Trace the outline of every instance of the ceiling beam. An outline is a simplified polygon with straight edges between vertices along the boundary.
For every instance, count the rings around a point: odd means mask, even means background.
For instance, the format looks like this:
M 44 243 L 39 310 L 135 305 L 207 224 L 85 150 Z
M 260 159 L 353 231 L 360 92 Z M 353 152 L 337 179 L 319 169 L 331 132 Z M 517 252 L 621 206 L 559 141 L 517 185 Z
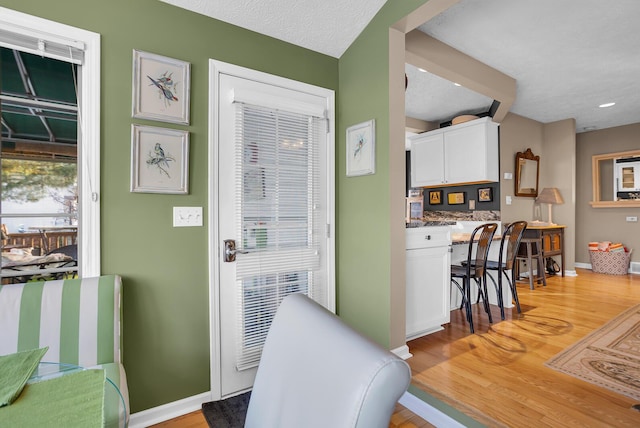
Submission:
M 418 119 L 406 116 L 405 119 L 405 130 L 409 132 L 420 133 L 439 128 L 439 124 Z
M 418 30 L 413 30 L 406 35 L 405 44 L 405 62 L 428 71 L 443 78 L 456 83 L 499 102 L 498 106 L 493 117 L 494 121 L 500 123 L 505 117 L 516 98 L 516 80 L 509 76 L 481 62 Z

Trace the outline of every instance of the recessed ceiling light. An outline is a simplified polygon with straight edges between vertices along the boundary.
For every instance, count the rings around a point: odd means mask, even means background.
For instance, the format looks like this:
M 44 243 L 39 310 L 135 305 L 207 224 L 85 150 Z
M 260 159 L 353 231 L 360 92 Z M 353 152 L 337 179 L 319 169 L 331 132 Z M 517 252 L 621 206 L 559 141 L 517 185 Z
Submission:
M 613 106 L 614 104 L 615 106 L 615 102 L 609 102 L 611 103 L 607 103 L 599 105 L 600 108 L 604 108 Z
M 422 68 L 418 68 L 419 71 L 425 73 L 428 71 Z
M 461 85 L 462 84 L 456 83 L 454 81 L 454 85 L 460 87 Z

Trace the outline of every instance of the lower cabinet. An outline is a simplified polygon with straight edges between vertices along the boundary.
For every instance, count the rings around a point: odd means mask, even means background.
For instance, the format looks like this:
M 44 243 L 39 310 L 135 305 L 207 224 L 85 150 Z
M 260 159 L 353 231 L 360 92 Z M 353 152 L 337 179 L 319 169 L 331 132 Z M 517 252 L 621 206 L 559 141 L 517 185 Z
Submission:
M 442 329 L 442 325 L 450 322 L 450 258 L 449 246 L 413 249 L 406 250 L 406 339 L 413 339 Z

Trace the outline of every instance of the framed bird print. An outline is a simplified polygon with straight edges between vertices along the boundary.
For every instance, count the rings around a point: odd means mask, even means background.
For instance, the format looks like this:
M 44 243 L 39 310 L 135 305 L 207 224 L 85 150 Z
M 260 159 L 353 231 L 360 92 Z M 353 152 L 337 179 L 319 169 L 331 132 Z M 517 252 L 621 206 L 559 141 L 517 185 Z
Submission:
M 188 194 L 189 137 L 188 131 L 138 125 L 134 124 L 132 128 L 131 169 L 131 192 L 178 194 Z
M 132 117 L 182 124 L 189 124 L 190 86 L 190 63 L 150 53 L 133 50 Z
M 349 127 L 346 132 L 346 176 L 352 176 L 369 175 L 375 173 L 375 120 L 371 120 Z

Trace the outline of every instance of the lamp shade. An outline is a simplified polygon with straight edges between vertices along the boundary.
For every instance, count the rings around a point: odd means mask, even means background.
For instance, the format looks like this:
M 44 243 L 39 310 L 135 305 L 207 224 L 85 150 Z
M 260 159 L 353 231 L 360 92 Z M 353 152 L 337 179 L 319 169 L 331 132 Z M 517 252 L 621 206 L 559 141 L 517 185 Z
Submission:
M 564 201 L 558 189 L 556 188 L 544 188 L 537 197 L 536 200 L 537 203 L 558 204 L 563 204 Z

